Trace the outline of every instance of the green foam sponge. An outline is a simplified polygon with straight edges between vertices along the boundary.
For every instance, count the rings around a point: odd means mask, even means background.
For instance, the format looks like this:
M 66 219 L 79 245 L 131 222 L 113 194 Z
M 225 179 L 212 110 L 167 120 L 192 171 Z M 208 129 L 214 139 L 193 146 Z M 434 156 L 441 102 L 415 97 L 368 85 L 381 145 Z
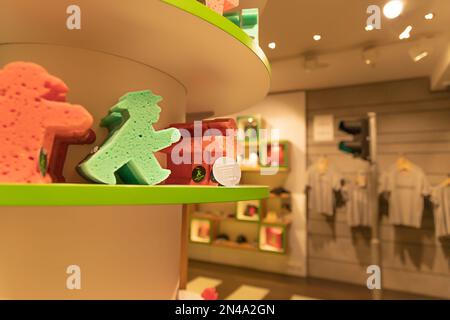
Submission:
M 162 98 L 154 94 L 149 90 L 128 93 L 121 97 L 116 105 L 111 108 L 108 115 L 101 121 L 100 125 L 108 129 L 109 135 L 105 142 L 92 154 L 78 166 L 78 170 L 84 177 L 95 182 L 107 184 L 116 184 L 118 180 L 127 184 L 141 184 L 152 185 L 162 182 L 170 175 L 171 171 L 160 167 L 154 153 L 171 145 L 179 140 L 181 136 L 177 128 L 170 128 L 163 130 L 157 131 L 151 126 L 158 121 L 161 109 L 158 105 Z

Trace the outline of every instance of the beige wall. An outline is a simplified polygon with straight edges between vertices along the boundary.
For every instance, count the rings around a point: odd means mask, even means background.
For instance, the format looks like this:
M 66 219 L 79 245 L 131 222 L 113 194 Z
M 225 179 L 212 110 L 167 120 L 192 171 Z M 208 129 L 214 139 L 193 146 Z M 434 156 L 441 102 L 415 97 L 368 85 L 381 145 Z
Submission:
M 379 157 L 380 171 L 395 161 L 400 153 L 404 153 L 409 159 L 424 169 L 431 183 L 435 185 L 441 182 L 450 172 L 450 91 L 430 93 L 428 78 L 417 79 L 358 86 L 311 91 L 307 93 L 308 142 L 308 164 L 314 162 L 319 155 L 326 154 L 334 165 L 347 177 L 351 177 L 364 163 L 338 151 L 336 144 L 345 136 L 335 131 L 335 142 L 315 143 L 312 138 L 312 123 L 314 115 L 331 114 L 335 116 L 335 129 L 340 120 L 357 118 L 372 110 L 378 114 L 379 144 Z M 382 254 L 382 280 L 384 288 L 434 296 L 450 298 L 450 241 L 439 241 L 435 239 L 433 218 L 431 210 L 427 209 L 424 214 L 423 225 L 421 229 L 394 227 L 388 224 L 387 216 L 383 215 L 381 224 Z M 334 220 L 326 220 L 322 215 L 308 214 L 308 262 L 309 276 L 355 283 L 364 286 L 367 278 L 366 268 L 370 263 L 370 230 L 350 229 L 346 222 L 344 207 L 338 210 Z
M 304 183 L 304 175 L 306 160 L 306 140 L 305 95 L 302 91 L 296 93 L 270 95 L 260 103 L 239 113 L 243 115 L 261 114 L 265 121 L 268 128 L 275 128 L 280 130 L 280 139 L 285 139 L 291 141 L 291 169 L 289 173 L 281 173 L 276 176 L 268 176 L 262 177 L 259 173 L 245 173 L 241 182 L 243 184 L 262 184 L 276 187 L 282 184 L 292 192 L 294 221 L 289 230 L 288 243 L 289 250 L 287 255 L 280 255 L 268 253 L 253 252 L 233 249 L 226 249 L 194 244 L 190 244 L 190 258 L 242 266 L 275 272 L 306 276 L 306 225 Z M 221 222 L 230 224 L 223 226 L 232 237 L 241 230 L 245 231 L 256 239 L 256 225 L 240 222 Z M 221 204 L 225 211 L 233 212 L 235 204 Z M 217 208 L 217 205 L 203 205 L 202 208 Z M 238 116 L 234 114 L 230 117 Z

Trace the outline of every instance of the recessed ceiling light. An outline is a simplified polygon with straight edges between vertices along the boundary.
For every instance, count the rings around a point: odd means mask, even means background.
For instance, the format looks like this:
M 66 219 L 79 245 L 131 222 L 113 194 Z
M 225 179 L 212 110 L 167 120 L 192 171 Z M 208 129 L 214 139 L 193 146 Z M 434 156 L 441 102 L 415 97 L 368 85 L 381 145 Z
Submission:
M 275 49 L 276 47 L 276 43 L 274 42 L 270 42 L 268 45 L 269 48 L 271 49 Z
M 429 13 L 424 16 L 424 17 L 426 20 L 430 20 L 434 19 L 434 13 Z
M 369 24 L 370 25 L 366 25 L 365 29 L 366 31 L 370 31 L 374 30 L 374 29 L 373 25 Z
M 430 54 L 426 51 L 424 51 L 422 52 L 413 58 L 414 61 L 417 62 L 423 59 L 429 55 Z
M 394 19 L 398 17 L 402 13 L 404 5 L 403 6 L 403 1 L 399 0 L 392 0 L 385 4 L 383 8 L 383 12 L 386 18 L 390 19 Z
M 363 60 L 365 64 L 370 66 L 374 67 L 378 59 L 379 54 L 377 49 L 373 47 L 371 47 L 363 50 L 362 55 Z
M 410 37 L 410 33 L 412 30 L 412 26 L 407 26 L 403 32 L 399 35 L 399 39 L 402 40 L 411 38 Z
M 317 34 L 313 36 L 313 39 L 316 41 L 322 40 L 320 39 L 322 38 L 321 35 Z
M 414 62 L 418 62 L 426 58 L 432 54 L 433 50 L 433 43 L 431 40 L 424 38 L 426 39 L 420 39 L 417 43 L 417 44 L 411 47 L 408 51 L 411 58 Z

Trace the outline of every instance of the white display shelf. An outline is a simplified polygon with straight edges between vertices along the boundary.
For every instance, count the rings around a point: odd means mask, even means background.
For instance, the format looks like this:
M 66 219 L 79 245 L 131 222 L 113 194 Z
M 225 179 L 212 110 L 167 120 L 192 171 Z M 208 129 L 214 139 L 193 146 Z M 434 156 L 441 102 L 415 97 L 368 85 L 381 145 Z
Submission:
M 260 47 L 256 45 L 246 33 L 227 19 L 194 0 L 132 0 L 134 1 L 84 0 L 75 2 L 81 8 L 81 30 L 69 30 L 66 26 L 66 9 L 74 1 L 63 0 L 59 1 L 49 0 L 34 1 L 22 0 L 3 0 L 0 12 L 0 47 L 14 47 L 8 58 L 20 57 L 33 61 L 33 52 L 28 49 L 26 54 L 21 54 L 24 46 L 34 45 L 38 51 L 40 46 L 58 46 L 81 49 L 125 59 L 161 71 L 184 87 L 187 94 L 187 112 L 213 111 L 216 116 L 236 112 L 263 99 L 269 90 L 270 82 L 270 67 L 267 59 Z M 78 63 L 60 56 L 54 63 Z M 7 62 L 5 56 L 0 59 L 0 64 Z M 98 70 L 103 73 L 108 70 Z

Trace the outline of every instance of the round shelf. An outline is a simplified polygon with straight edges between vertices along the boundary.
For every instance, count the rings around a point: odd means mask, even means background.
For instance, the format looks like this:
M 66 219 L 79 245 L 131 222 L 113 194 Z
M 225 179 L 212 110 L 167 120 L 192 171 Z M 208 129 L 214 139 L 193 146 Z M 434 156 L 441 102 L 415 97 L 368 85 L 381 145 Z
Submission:
M 262 100 L 269 90 L 270 82 L 270 66 L 262 50 L 242 30 L 227 19 L 194 0 L 136 0 L 131 3 L 124 1 L 112 1 L 102 0 L 77 2 L 81 10 L 81 30 L 70 30 L 66 28 L 66 8 L 74 2 L 66 0 L 58 1 L 46 0 L 38 1 L 16 0 L 4 0 L 0 13 L 0 50 L 4 47 L 13 48 L 12 59 L 16 51 L 21 58 L 25 49 L 27 59 L 33 60 L 33 50 L 29 50 L 29 45 L 61 47 L 86 50 L 122 58 L 159 70 L 171 77 L 183 86 L 187 94 L 187 112 L 213 111 L 216 116 L 233 113 Z M 68 61 L 64 56 L 52 58 L 60 61 Z
M 245 186 L 225 187 L 203 186 L 171 185 L 144 186 L 128 185 L 105 185 L 83 184 L 0 184 L 0 206 L 70 206 L 123 205 L 154 205 L 229 202 L 267 198 L 270 194 L 267 186 Z

